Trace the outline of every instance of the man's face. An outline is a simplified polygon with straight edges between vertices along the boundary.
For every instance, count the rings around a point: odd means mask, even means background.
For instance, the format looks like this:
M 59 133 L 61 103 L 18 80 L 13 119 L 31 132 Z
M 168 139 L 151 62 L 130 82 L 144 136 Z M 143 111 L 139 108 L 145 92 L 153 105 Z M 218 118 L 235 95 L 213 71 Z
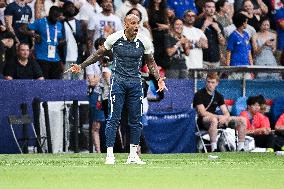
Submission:
M 18 54 L 19 58 L 23 59 L 27 59 L 29 57 L 30 53 L 29 46 L 27 45 L 20 45 L 18 50 Z
M 195 18 L 196 16 L 194 12 L 187 12 L 185 16 L 185 22 L 188 24 L 193 25 L 195 21 Z
M 215 79 L 211 79 L 207 78 L 206 81 L 206 88 L 209 92 L 213 92 L 217 86 L 218 84 L 217 80 Z
M 101 6 L 102 4 L 102 9 L 105 11 L 109 12 L 113 10 L 113 5 L 112 0 L 103 0 Z
M 49 19 L 54 25 L 58 20 L 59 18 L 62 14 L 56 11 L 52 12 L 50 12 L 49 15 Z
M 248 106 L 248 111 L 253 115 L 254 115 L 258 112 L 260 112 L 260 107 L 259 103 L 255 103 L 255 104 Z
M 214 16 L 215 12 L 215 3 L 211 2 L 209 2 L 205 4 L 204 12 L 205 12 L 207 16 Z
M 135 35 L 136 36 L 138 32 L 139 24 L 139 19 L 138 17 L 133 15 L 134 16 L 132 16 L 128 19 L 125 21 L 125 28 L 126 32 L 130 34 L 131 36 Z

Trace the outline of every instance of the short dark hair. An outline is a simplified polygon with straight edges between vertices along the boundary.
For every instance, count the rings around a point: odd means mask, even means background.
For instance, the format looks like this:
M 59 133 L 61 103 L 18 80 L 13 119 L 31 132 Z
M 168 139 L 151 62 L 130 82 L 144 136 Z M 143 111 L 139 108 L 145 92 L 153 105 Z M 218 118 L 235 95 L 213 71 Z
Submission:
M 60 15 L 58 14 L 62 13 L 62 9 L 56 6 L 52 6 L 49 10 L 49 15 L 55 15 L 53 14 Z
M 218 83 L 220 79 L 218 73 L 216 72 L 209 72 L 207 75 L 206 79 L 216 79 L 216 80 Z
M 12 32 L 8 31 L 3 31 L 5 32 L 1 32 L 0 35 L 0 39 L 13 39 L 14 41 L 15 37 L 15 36 Z
M 204 6 L 208 3 L 212 3 L 216 4 L 217 3 L 213 0 L 205 0 L 204 5 Z
M 218 0 L 220 1 L 216 2 L 216 11 L 219 12 L 222 6 L 223 7 L 224 6 L 227 1 L 228 3 L 228 0 Z
M 236 13 L 233 17 L 233 23 L 236 27 L 237 28 L 241 27 L 245 22 L 247 22 L 248 19 L 244 14 L 240 13 Z
M 258 103 L 261 105 L 266 103 L 265 99 L 263 95 L 259 95 L 257 96 L 256 96 Z
M 30 50 L 30 48 L 29 44 L 25 43 L 23 43 L 23 42 L 18 45 L 18 50 L 19 50 L 21 46 L 28 46 L 29 48 Z
M 257 96 L 250 96 L 249 98 L 248 96 L 247 102 L 246 100 L 247 106 L 251 106 L 257 103 L 259 103 L 258 98 Z
M 259 25 L 260 25 L 265 21 L 269 21 L 270 24 L 270 20 L 268 16 L 264 16 L 262 17 L 261 17 L 259 21 Z
M 132 14 L 132 11 L 137 10 L 135 11 L 139 12 L 139 23 L 142 19 L 142 14 L 140 10 L 136 8 L 133 8 L 129 10 L 126 14 L 126 16 Z
M 103 45 L 106 40 L 105 38 L 101 37 L 97 39 L 96 39 L 94 43 L 94 46 L 97 51 L 99 47 L 99 46 Z

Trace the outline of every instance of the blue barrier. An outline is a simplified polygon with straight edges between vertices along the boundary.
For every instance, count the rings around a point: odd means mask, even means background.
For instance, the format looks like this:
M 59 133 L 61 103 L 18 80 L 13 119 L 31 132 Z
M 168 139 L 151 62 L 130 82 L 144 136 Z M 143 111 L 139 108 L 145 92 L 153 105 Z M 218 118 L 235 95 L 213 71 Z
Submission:
M 148 125 L 144 126 L 143 130 L 144 132 L 145 139 L 151 153 L 191 153 L 196 151 L 195 132 L 196 129 L 195 124 L 195 116 L 196 114 L 194 110 L 190 109 L 191 110 L 176 112 L 176 111 L 169 113 L 149 113 L 147 117 L 148 119 Z
M 30 80 L 20 80 L 8 81 L 0 80 L 0 86 L 1 90 L 0 97 L 0 106 L 1 110 L 0 117 L 0 153 L 19 153 L 19 152 L 13 137 L 8 124 L 8 115 L 21 115 L 20 108 L 19 108 L 21 103 L 27 103 L 28 107 L 28 111 L 31 116 L 32 114 L 32 101 L 34 98 L 38 98 L 42 101 L 47 101 L 82 100 L 87 100 L 86 96 L 87 86 L 85 81 L 75 81 L 53 80 L 34 81 Z
M 194 138 L 192 138 L 195 130 L 193 115 L 191 112 L 191 105 L 194 94 L 194 84 L 192 80 L 167 80 L 166 83 L 169 91 L 165 91 L 165 98 L 160 102 L 154 102 L 150 103 L 149 116 L 161 116 L 161 119 L 157 121 L 153 120 L 149 120 L 149 128 L 145 128 L 146 140 L 151 143 L 151 150 L 155 153 L 178 152 L 190 152 L 194 151 Z M 0 106 L 1 110 L 0 115 L 0 153 L 19 153 L 9 128 L 8 123 L 7 116 L 12 114 L 21 115 L 19 107 L 21 103 L 27 103 L 30 115 L 32 115 L 31 105 L 33 99 L 37 97 L 42 101 L 87 100 L 86 92 L 87 88 L 85 81 L 76 81 L 50 80 L 40 81 L 22 80 L 6 81 L 0 80 L 0 86 L 1 90 L 0 97 Z M 246 91 L 248 95 L 262 94 L 266 98 L 273 99 L 279 96 L 284 96 L 284 81 L 253 81 L 247 81 Z M 242 82 L 237 80 L 222 80 L 217 89 L 224 95 L 225 99 L 233 99 L 235 100 L 242 95 Z M 156 129 L 160 131 L 167 131 L 171 133 L 161 132 L 165 134 L 164 139 L 172 140 L 168 136 L 183 137 L 181 138 L 175 138 L 180 142 L 176 143 L 168 142 L 163 142 L 164 147 L 160 146 L 158 139 L 155 134 L 152 129 Z M 183 119 L 162 119 L 166 115 L 177 116 L 181 114 L 187 114 L 193 117 L 191 118 L 187 117 Z M 182 135 L 170 135 L 175 131 L 187 131 Z M 203 81 L 199 81 L 197 87 L 200 88 L 204 87 L 204 79 Z M 174 144 L 188 144 L 190 148 L 177 146 Z M 169 126 L 174 124 L 177 130 L 170 130 L 174 126 Z M 157 147 L 154 146 L 155 142 L 157 142 Z M 191 137 L 185 140 L 184 137 Z M 164 137 L 159 136 L 160 139 Z M 177 148 L 173 148 L 175 145 Z

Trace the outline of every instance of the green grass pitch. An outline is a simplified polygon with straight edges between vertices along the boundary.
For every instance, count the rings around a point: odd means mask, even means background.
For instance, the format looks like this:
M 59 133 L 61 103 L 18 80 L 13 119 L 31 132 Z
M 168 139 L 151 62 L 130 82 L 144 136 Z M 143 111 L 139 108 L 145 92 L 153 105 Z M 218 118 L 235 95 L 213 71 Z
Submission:
M 145 165 L 128 165 L 124 164 L 128 154 L 116 154 L 117 161 L 116 165 L 104 165 L 104 160 L 105 154 L 39 154 L 17 155 L 0 155 L 0 189 L 71 189 L 75 188 L 80 189 L 163 189 L 197 189 L 201 188 L 216 189 L 224 188 L 233 189 L 284 189 L 284 156 L 277 156 L 273 153 L 214 153 L 220 157 L 215 160 L 208 160 L 208 154 L 166 154 L 160 155 L 148 154 L 142 155 L 142 159 L 148 163 Z

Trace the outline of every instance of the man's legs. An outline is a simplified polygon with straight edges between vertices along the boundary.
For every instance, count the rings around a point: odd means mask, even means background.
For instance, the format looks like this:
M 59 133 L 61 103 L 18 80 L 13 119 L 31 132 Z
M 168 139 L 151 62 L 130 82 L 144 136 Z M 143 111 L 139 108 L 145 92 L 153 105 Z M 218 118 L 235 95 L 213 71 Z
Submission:
M 109 113 L 108 117 L 105 131 L 106 139 L 107 153 L 106 164 L 114 164 L 114 162 L 113 147 L 115 142 L 116 132 L 119 122 L 121 118 L 121 114 L 123 106 L 125 99 L 125 95 L 126 93 L 123 82 L 119 81 L 112 81 L 110 92 L 109 105 Z M 109 163 L 108 161 L 109 158 Z
M 244 150 L 244 146 L 246 131 L 246 119 L 242 117 L 232 116 L 229 119 L 229 121 L 235 121 L 236 125 L 236 129 L 238 132 L 238 146 L 237 150 L 239 151 Z
M 218 126 L 218 122 L 217 118 L 212 116 L 213 117 L 203 117 L 203 119 L 202 120 L 205 127 L 208 128 L 209 136 L 210 136 L 211 150 L 212 152 L 216 150 L 217 150 L 217 140 Z
M 143 95 L 142 88 L 142 83 L 140 82 L 135 83 L 137 82 L 133 83 L 129 83 L 128 90 L 128 95 L 126 99 L 126 104 L 128 108 L 129 121 L 130 133 L 130 153 L 128 158 L 127 163 L 144 164 L 146 163 L 142 161 L 137 154 L 137 149 L 139 142 L 142 130 L 142 125 L 141 120 L 143 111 L 142 104 Z
M 104 112 L 98 107 L 97 106 L 97 105 L 99 94 L 94 91 L 90 97 L 89 101 L 91 114 L 92 124 L 92 133 L 93 145 L 95 146 L 95 150 L 97 153 L 101 153 L 100 142 L 100 137 L 99 133 L 100 133 L 101 122 L 104 122 L 105 120 Z

